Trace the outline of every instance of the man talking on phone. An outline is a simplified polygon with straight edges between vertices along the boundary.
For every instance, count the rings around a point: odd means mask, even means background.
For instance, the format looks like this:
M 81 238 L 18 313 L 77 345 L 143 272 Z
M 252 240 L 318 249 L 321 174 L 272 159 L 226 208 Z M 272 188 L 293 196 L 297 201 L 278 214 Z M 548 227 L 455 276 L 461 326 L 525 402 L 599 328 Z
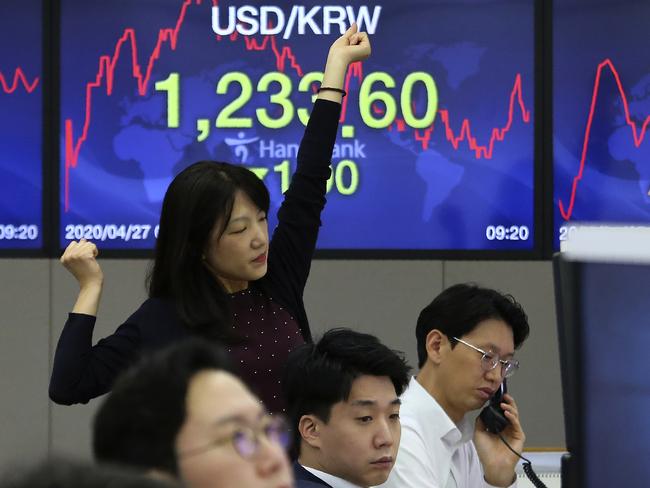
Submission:
M 383 487 L 453 488 L 510 487 L 516 484 L 515 467 L 519 458 L 504 444 L 500 436 L 519 454 L 523 449 L 525 436 L 519 420 L 519 412 L 512 396 L 505 394 L 495 407 L 505 426 L 498 435 L 490 431 L 480 417 L 473 423 L 467 414 L 483 407 L 498 392 L 505 379 L 515 373 L 519 365 L 513 354 L 530 333 L 526 314 L 513 297 L 472 284 L 459 284 L 446 289 L 421 311 L 416 329 L 420 373 L 412 379 L 402 398 L 401 416 L 402 429 L 401 442 L 395 466 Z

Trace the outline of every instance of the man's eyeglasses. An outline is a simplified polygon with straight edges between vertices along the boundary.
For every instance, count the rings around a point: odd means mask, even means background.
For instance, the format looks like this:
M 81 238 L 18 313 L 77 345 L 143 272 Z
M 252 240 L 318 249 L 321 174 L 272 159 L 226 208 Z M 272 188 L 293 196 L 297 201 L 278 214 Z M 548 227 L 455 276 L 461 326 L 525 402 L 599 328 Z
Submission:
M 248 460 L 254 458 L 259 451 L 262 435 L 270 442 L 276 443 L 287 449 L 290 443 L 290 436 L 287 422 L 283 416 L 277 415 L 266 415 L 257 427 L 241 426 L 237 427 L 229 436 L 214 440 L 206 445 L 188 450 L 179 454 L 179 457 L 185 457 L 203 453 L 227 443 L 231 443 L 237 453 L 243 458 Z
M 484 371 L 490 371 L 496 368 L 501 363 L 501 378 L 508 378 L 515 374 L 515 373 L 519 367 L 519 361 L 513 359 L 509 360 L 504 360 L 500 359 L 499 355 L 491 351 L 485 351 L 467 342 L 456 337 L 452 337 L 452 339 L 469 347 L 482 354 L 482 358 L 481 363 Z

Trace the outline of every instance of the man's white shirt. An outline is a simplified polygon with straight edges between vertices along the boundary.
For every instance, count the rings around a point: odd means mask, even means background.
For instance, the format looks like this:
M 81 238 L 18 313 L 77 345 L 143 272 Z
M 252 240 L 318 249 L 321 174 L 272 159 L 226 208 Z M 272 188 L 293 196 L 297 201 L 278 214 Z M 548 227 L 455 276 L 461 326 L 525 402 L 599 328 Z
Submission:
M 458 424 L 454 423 L 433 397 L 412 377 L 408 387 L 401 397 L 402 404 L 400 409 L 401 429 L 401 441 L 395 465 L 386 483 L 380 488 L 493 488 L 485 481 L 479 458 L 472 439 L 474 430 L 473 422 L 467 416 Z M 517 486 L 515 481 L 509 488 Z

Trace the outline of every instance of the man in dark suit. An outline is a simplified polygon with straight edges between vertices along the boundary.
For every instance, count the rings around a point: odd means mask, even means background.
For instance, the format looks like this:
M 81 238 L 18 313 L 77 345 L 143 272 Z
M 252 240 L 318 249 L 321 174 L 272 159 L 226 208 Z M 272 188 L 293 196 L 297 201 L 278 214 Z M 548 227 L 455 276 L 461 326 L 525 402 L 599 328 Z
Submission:
M 396 457 L 400 439 L 399 396 L 408 383 L 410 369 L 402 356 L 379 342 L 376 337 L 346 329 L 329 330 L 317 343 L 303 345 L 290 354 L 287 364 L 284 385 L 293 432 L 294 473 L 297 488 L 365 488 L 383 483 L 387 479 Z
M 296 488 L 317 488 L 325 486 L 325 487 L 332 487 L 321 479 L 316 476 L 306 469 L 297 461 L 293 465 Z

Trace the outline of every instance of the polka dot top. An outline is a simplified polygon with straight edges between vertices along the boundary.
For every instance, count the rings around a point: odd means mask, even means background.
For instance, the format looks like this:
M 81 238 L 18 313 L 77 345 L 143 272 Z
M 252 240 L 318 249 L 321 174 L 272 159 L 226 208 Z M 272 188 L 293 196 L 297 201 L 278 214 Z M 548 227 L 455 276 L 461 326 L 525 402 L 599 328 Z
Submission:
M 298 346 L 305 342 L 299 329 L 298 322 L 288 310 L 260 291 L 251 288 L 230 295 L 234 323 L 233 327 L 243 339 L 243 343 L 228 348 L 245 381 L 263 401 L 270 412 L 281 412 L 286 410 L 286 403 L 282 395 L 281 380 L 284 366 L 289 353 Z

